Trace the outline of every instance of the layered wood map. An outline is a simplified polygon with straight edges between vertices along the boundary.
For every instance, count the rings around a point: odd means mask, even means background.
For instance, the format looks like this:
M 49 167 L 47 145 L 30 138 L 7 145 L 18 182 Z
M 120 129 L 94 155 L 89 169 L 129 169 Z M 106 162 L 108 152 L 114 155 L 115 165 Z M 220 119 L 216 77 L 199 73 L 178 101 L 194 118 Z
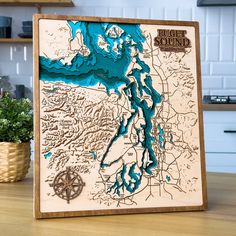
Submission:
M 38 165 L 36 169 L 36 217 L 50 217 L 50 213 L 59 213 L 52 216 L 81 215 L 125 213 L 201 209 L 205 208 L 204 185 L 205 179 L 201 124 L 201 113 L 199 103 L 201 98 L 198 63 L 199 51 L 196 38 L 197 30 L 196 23 L 146 21 L 93 18 L 38 16 L 35 21 L 37 41 L 35 45 L 37 54 L 35 79 L 36 83 L 36 145 L 36 158 Z

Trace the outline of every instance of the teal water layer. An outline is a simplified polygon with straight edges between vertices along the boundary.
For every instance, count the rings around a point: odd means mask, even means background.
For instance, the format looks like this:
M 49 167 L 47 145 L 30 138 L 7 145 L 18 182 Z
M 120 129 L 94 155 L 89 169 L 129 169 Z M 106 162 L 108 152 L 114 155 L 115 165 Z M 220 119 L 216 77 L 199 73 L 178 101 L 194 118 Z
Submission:
M 47 152 L 49 153 L 44 154 L 44 158 L 47 159 L 51 157 L 52 156 L 52 152 Z
M 94 160 L 97 158 L 97 155 L 95 151 L 91 151 L 90 153 L 91 153 Z
M 62 64 L 61 60 L 51 60 L 48 58 L 40 57 L 40 79 L 44 81 L 58 82 L 58 81 L 75 84 L 82 86 L 89 87 L 101 84 L 105 86 L 109 96 L 111 89 L 120 96 L 121 85 L 125 85 L 123 90 L 128 98 L 133 111 L 127 121 L 121 116 L 119 127 L 116 134 L 111 140 L 101 160 L 101 168 L 108 168 L 118 161 L 118 159 L 112 162 L 108 162 L 106 158 L 111 147 L 118 139 L 126 134 L 135 117 L 139 115 L 141 109 L 145 123 L 142 127 L 144 134 L 144 138 L 141 142 L 140 129 L 134 128 L 138 137 L 138 141 L 136 145 L 141 145 L 143 149 L 141 166 L 137 163 L 127 166 L 125 163 L 116 174 L 116 180 L 108 191 L 112 191 L 118 195 L 125 189 L 131 193 L 135 192 L 141 184 L 143 174 L 152 175 L 152 171 L 158 164 L 156 156 L 153 149 L 153 143 L 156 138 L 151 135 L 152 128 L 152 124 L 151 120 L 154 115 L 156 105 L 161 102 L 161 95 L 153 88 L 151 75 L 149 75 L 150 69 L 148 65 L 139 58 L 139 53 L 144 51 L 142 44 L 145 40 L 138 24 L 117 24 L 124 32 L 118 37 L 112 37 L 105 32 L 114 25 L 109 23 L 77 22 L 67 21 L 71 29 L 72 38 L 75 38 L 77 33 L 82 32 L 84 43 L 91 53 L 87 56 L 83 56 L 78 53 L 72 61 L 71 65 L 66 65 Z M 131 53 L 131 46 L 138 52 L 135 58 L 137 63 L 141 69 L 133 69 L 128 76 L 133 76 L 136 80 L 132 83 L 126 75 L 127 70 L 132 60 Z M 108 44 L 107 51 L 102 49 L 97 45 L 99 34 Z M 150 96 L 152 103 L 151 107 L 141 96 L 145 93 Z M 117 44 L 117 53 L 112 49 Z M 145 76 L 144 83 L 140 81 L 143 75 Z M 159 134 L 159 139 L 162 138 L 162 134 Z M 95 159 L 95 151 L 92 154 Z
M 164 149 L 165 147 L 165 141 L 164 134 L 164 130 L 162 129 L 160 124 L 158 124 L 158 128 L 159 132 L 158 133 L 158 137 L 160 148 Z

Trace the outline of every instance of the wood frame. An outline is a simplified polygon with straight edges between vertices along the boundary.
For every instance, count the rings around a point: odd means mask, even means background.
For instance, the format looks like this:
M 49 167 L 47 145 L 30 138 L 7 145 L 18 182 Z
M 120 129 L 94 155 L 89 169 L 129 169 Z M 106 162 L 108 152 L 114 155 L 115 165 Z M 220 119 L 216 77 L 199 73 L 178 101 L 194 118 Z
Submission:
M 173 21 L 151 20 L 132 19 L 120 18 L 110 18 L 94 17 L 74 16 L 52 15 L 38 14 L 34 14 L 34 31 L 33 35 L 34 63 L 34 129 L 35 151 L 34 180 L 34 215 L 36 219 L 45 218 L 70 217 L 78 216 L 105 215 L 121 214 L 142 213 L 165 212 L 193 211 L 207 210 L 207 200 L 206 177 L 205 160 L 203 124 L 202 99 L 201 86 L 200 50 L 199 35 L 199 26 L 198 22 Z M 202 200 L 203 204 L 199 206 L 162 207 L 140 208 L 127 209 L 105 210 L 58 212 L 54 212 L 46 213 L 40 212 L 40 157 L 40 148 L 39 144 L 40 140 L 39 127 L 40 118 L 39 117 L 40 112 L 39 101 L 39 38 L 38 40 L 39 32 L 39 25 L 38 23 L 40 19 L 67 20 L 95 22 L 114 22 L 134 24 L 155 24 L 179 26 L 189 26 L 195 28 L 196 56 L 196 60 L 198 97 L 199 124 L 200 146 L 202 184 Z

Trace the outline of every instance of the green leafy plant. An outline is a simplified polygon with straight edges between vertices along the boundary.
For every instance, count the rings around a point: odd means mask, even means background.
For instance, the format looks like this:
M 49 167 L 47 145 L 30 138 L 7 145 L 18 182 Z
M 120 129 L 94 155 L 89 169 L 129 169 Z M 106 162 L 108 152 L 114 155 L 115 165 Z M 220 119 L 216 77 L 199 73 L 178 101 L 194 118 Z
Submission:
M 10 142 L 19 143 L 26 142 L 30 141 L 33 137 L 33 117 L 31 101 L 28 99 L 24 99 L 18 100 L 11 98 L 8 94 L 1 98 L 0 99 L 0 142 Z

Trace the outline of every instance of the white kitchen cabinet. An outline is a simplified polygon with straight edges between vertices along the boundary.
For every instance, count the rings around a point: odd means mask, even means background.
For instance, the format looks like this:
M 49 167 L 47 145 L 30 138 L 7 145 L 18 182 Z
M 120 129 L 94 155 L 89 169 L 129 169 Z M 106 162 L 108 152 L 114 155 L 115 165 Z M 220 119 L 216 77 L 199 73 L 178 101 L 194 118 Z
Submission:
M 236 111 L 204 111 L 204 134 L 206 157 L 206 167 L 207 171 L 215 172 L 219 172 L 236 173 Z

